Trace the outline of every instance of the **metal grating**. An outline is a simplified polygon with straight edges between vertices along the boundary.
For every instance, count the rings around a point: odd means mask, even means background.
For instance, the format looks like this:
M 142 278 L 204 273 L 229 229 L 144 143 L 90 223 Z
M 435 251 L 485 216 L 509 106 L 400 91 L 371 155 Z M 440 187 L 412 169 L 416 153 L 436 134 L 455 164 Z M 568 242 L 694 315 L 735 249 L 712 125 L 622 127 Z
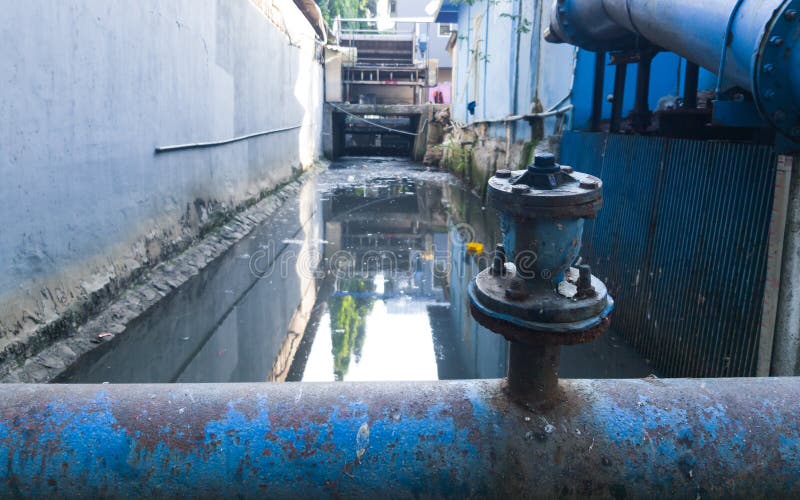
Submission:
M 694 377 L 755 376 L 766 267 L 770 217 L 772 208 L 777 158 L 770 146 L 575 132 L 567 132 L 562 142 L 562 163 L 604 179 L 605 205 L 598 219 L 587 224 L 584 255 L 615 296 L 617 307 L 613 322 L 615 330 L 622 335 L 666 377 Z

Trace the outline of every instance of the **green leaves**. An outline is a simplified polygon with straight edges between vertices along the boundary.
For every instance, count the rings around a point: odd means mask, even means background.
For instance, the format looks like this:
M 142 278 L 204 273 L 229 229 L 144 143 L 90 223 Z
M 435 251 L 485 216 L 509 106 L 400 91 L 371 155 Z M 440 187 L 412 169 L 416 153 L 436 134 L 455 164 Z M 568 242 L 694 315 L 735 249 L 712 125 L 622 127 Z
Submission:
M 368 11 L 369 0 L 315 0 L 319 6 L 326 23 L 330 24 L 337 16 L 345 18 L 352 18 L 365 17 Z
M 505 13 L 501 13 L 499 17 L 509 19 L 513 21 L 519 19 L 519 23 L 516 30 L 519 33 L 525 34 L 530 32 L 532 27 L 532 23 L 527 18 L 516 15 Z

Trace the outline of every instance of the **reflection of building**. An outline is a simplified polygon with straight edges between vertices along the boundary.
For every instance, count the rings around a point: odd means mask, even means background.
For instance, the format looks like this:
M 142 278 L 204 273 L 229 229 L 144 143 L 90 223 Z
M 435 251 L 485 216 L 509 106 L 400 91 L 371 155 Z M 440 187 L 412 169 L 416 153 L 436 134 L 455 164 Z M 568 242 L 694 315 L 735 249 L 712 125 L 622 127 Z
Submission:
M 331 258 L 339 250 L 347 251 L 352 260 L 352 269 L 359 271 L 391 270 L 408 271 L 412 268 L 412 261 L 417 253 L 432 261 L 433 233 L 445 233 L 447 223 L 442 204 L 442 187 L 436 185 L 391 179 L 374 179 L 367 185 L 337 189 L 324 205 L 325 219 L 326 258 Z
M 366 320 L 376 300 L 383 300 L 388 314 L 403 314 L 413 301 L 436 302 L 444 300 L 442 282 L 436 279 L 434 271 L 435 243 L 446 244 L 447 225 L 442 198 L 442 187 L 407 180 L 373 179 L 366 185 L 336 189 L 324 205 L 323 214 L 325 221 L 325 260 L 331 268 L 328 279 L 333 281 L 333 292 L 327 302 L 330 320 L 334 372 L 336 380 L 343 380 L 353 359 L 358 361 L 366 336 Z

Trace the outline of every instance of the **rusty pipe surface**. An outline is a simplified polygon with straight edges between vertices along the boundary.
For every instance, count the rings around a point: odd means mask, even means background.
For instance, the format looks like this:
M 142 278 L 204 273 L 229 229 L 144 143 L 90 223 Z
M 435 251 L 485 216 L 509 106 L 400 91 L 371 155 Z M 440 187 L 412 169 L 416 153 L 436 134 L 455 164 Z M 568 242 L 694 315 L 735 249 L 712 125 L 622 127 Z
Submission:
M 69 386 L 12 385 L 0 387 L 0 455 L 4 463 L 0 477 L 0 496 L 296 496 L 489 497 L 601 495 L 606 496 L 757 497 L 800 494 L 800 379 L 690 380 L 561 381 L 558 406 L 538 413 L 509 402 L 502 381 L 367 384 L 141 385 Z

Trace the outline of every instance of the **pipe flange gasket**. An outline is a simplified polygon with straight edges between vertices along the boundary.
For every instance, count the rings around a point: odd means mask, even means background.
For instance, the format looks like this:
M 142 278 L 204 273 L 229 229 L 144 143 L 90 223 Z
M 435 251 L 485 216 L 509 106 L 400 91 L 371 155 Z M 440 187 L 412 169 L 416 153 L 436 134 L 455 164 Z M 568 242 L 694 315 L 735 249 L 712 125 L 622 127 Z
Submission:
M 609 298 L 609 303 L 603 313 L 592 319 L 575 323 L 557 325 L 546 323 L 541 323 L 526 321 L 510 316 L 500 315 L 490 310 L 475 300 L 472 291 L 470 291 L 470 307 L 471 313 L 478 323 L 489 330 L 502 336 L 512 342 L 517 342 L 529 345 L 575 345 L 592 341 L 607 331 L 610 326 L 611 317 L 614 307 L 613 299 Z
M 765 29 L 758 52 L 755 58 L 755 67 L 753 83 L 755 101 L 760 113 L 773 126 L 783 134 L 800 143 L 800 103 L 795 102 L 789 74 L 798 69 L 792 67 L 797 57 L 792 53 L 800 48 L 800 0 L 789 0 L 777 9 L 770 23 Z

